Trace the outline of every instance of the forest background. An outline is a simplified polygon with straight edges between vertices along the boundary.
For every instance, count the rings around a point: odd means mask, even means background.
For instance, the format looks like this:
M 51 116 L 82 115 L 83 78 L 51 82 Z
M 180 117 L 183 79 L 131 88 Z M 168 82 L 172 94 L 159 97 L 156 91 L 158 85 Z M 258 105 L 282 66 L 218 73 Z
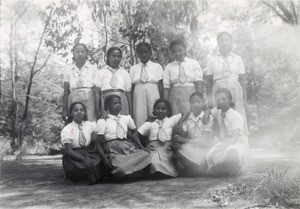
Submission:
M 63 86 L 62 75 L 64 66 L 72 61 L 71 47 L 77 42 L 85 43 L 90 50 L 89 59 L 101 68 L 105 63 L 105 51 L 112 46 L 119 46 L 123 51 L 122 65 L 127 69 L 138 61 L 135 48 L 140 41 L 148 41 L 153 48 L 153 60 L 164 66 L 172 60 L 168 50 L 170 41 L 176 38 L 184 38 L 188 46 L 187 54 L 198 61 L 205 73 L 209 56 L 217 52 L 216 35 L 222 31 L 228 31 L 233 35 L 234 43 L 233 52 L 241 56 L 246 67 L 248 100 L 247 109 L 251 147 L 264 147 L 273 146 L 282 148 L 289 144 L 299 144 L 300 94 L 300 71 L 299 67 L 300 55 L 300 34 L 299 25 L 300 1 L 222 0 L 176 0 L 114 0 L 110 1 L 98 0 L 0 0 L 1 10 L 0 50 L 1 55 L 0 72 L 0 141 L 12 146 L 13 151 L 25 146 L 28 154 L 51 154 L 60 148 L 60 131 L 64 125 L 61 119 Z

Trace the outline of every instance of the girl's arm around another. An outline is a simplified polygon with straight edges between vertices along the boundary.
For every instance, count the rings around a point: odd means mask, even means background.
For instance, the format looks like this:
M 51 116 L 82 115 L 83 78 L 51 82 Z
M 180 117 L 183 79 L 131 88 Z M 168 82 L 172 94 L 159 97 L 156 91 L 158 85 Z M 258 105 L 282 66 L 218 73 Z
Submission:
M 150 151 L 145 147 L 143 146 L 140 140 L 141 136 L 142 136 L 137 130 L 133 135 L 133 139 L 140 149 L 147 151 Z

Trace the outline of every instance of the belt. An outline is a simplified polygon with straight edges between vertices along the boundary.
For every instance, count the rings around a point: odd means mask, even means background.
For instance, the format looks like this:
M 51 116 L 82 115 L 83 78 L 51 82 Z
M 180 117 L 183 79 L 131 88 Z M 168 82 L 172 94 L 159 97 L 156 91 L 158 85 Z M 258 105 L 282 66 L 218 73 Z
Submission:
M 194 86 L 194 83 L 190 82 L 181 83 L 179 82 L 180 83 L 175 83 L 171 84 L 175 87 L 186 86 Z
M 116 92 L 125 93 L 125 91 L 121 89 L 107 89 L 109 90 L 104 90 L 100 92 L 103 94 L 108 94 L 106 93 Z
M 77 87 L 79 88 L 70 89 L 70 92 L 80 90 L 87 90 L 85 91 L 89 90 L 92 90 L 92 87 Z

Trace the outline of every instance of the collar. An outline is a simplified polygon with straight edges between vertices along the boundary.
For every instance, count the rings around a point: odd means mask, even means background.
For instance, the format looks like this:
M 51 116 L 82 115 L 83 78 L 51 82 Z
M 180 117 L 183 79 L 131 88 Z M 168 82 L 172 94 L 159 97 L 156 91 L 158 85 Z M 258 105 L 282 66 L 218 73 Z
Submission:
M 72 124 L 73 125 L 77 127 L 79 127 L 80 124 L 76 123 L 73 119 Z M 82 126 L 84 126 L 85 125 L 85 121 L 82 121 Z
M 145 64 L 140 61 L 139 63 L 141 66 L 144 65 L 147 67 L 150 66 L 148 65 L 152 63 L 152 61 L 150 60 L 146 63 Z
M 160 124 L 162 123 L 166 121 L 164 120 L 168 117 L 165 117 L 165 118 L 161 120 L 157 119 L 153 122 L 158 122 L 156 123 Z
M 201 120 L 204 115 L 204 113 L 202 110 L 201 113 L 196 117 L 193 112 L 189 114 L 191 115 L 187 118 L 190 119 L 194 121 L 198 121 L 200 117 Z
M 90 65 L 87 59 L 86 61 L 82 68 L 80 69 L 77 67 L 75 63 L 73 63 L 72 71 L 73 70 L 77 71 L 75 72 L 80 72 L 81 71 L 85 68 L 88 68 L 88 65 Z
M 187 57 L 183 57 L 185 58 L 181 61 L 174 60 L 176 61 L 173 61 L 177 64 L 181 64 L 179 63 L 186 62 L 187 61 Z
M 234 53 L 230 52 L 227 57 L 224 57 L 219 51 L 217 54 L 218 57 L 224 58 L 222 59 L 227 58 L 230 56 L 234 57 L 236 55 Z
M 107 69 L 113 73 L 117 72 L 120 68 L 121 70 L 120 65 L 118 68 L 114 69 L 107 65 L 105 66 L 106 68 Z
M 225 116 L 227 116 L 231 113 L 233 109 L 231 108 L 229 108 L 225 113 L 224 111 Z M 221 113 L 222 115 L 222 111 L 220 111 Z
M 113 120 L 117 117 L 121 118 L 121 115 L 120 114 L 116 115 L 108 114 L 107 116 L 112 119 L 113 119 Z

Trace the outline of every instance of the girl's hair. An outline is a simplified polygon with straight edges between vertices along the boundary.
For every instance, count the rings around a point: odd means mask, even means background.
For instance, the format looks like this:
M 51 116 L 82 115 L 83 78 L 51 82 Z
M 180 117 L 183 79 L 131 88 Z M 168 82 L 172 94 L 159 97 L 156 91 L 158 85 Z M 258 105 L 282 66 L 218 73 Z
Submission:
M 109 67 L 110 65 L 108 57 L 109 59 L 109 57 L 112 53 L 112 52 L 116 50 L 120 52 L 122 58 L 122 52 L 120 48 L 118 47 L 110 47 L 107 51 L 106 55 L 107 59 L 107 63 Z
M 215 94 L 215 96 L 220 93 L 223 93 L 227 95 L 227 96 L 230 101 L 230 107 L 232 107 L 233 109 L 234 105 L 232 95 L 230 91 L 231 90 L 229 90 L 225 88 L 221 88 L 217 90 Z
M 88 54 L 89 51 L 86 45 L 82 43 L 77 43 L 73 46 L 72 50 L 73 56 L 72 58 L 75 63 L 76 61 L 74 54 L 75 49 L 79 46 L 80 46 L 84 47 L 87 54 Z
M 156 100 L 153 106 L 153 113 L 154 115 L 154 110 L 159 103 L 164 103 L 166 106 L 167 107 L 168 113 L 167 117 L 171 117 L 172 115 L 170 102 L 169 104 L 168 100 L 164 99 L 159 99 L 157 100 Z
M 121 100 L 121 97 L 118 95 L 113 94 L 108 96 L 107 96 L 104 103 L 104 107 L 105 111 L 108 111 L 108 108 L 111 102 L 114 98 L 119 98 L 117 99 Z
M 224 32 L 220 32 L 217 37 L 217 41 L 219 41 L 219 40 L 222 36 L 227 35 L 229 37 L 230 37 L 231 40 L 233 40 L 233 39 L 232 35 L 228 32 L 226 31 L 222 31 Z
M 152 53 L 152 49 L 150 44 L 146 42 L 142 42 L 138 44 L 136 49 L 137 51 L 137 55 L 139 52 L 140 48 L 145 47 L 149 49 L 150 53 Z
M 173 40 L 170 44 L 170 50 L 176 45 L 180 45 L 186 49 L 186 45 L 184 41 L 180 39 L 176 39 L 178 40 Z
M 87 116 L 86 112 L 87 113 L 85 105 L 81 102 L 73 102 L 70 106 L 69 110 L 69 114 L 68 121 L 70 124 L 73 120 L 73 115 L 71 114 L 73 110 L 73 109 L 77 103 L 78 104 L 79 104 L 83 106 L 85 111 L 85 115 L 83 119 L 85 121 L 87 120 Z

